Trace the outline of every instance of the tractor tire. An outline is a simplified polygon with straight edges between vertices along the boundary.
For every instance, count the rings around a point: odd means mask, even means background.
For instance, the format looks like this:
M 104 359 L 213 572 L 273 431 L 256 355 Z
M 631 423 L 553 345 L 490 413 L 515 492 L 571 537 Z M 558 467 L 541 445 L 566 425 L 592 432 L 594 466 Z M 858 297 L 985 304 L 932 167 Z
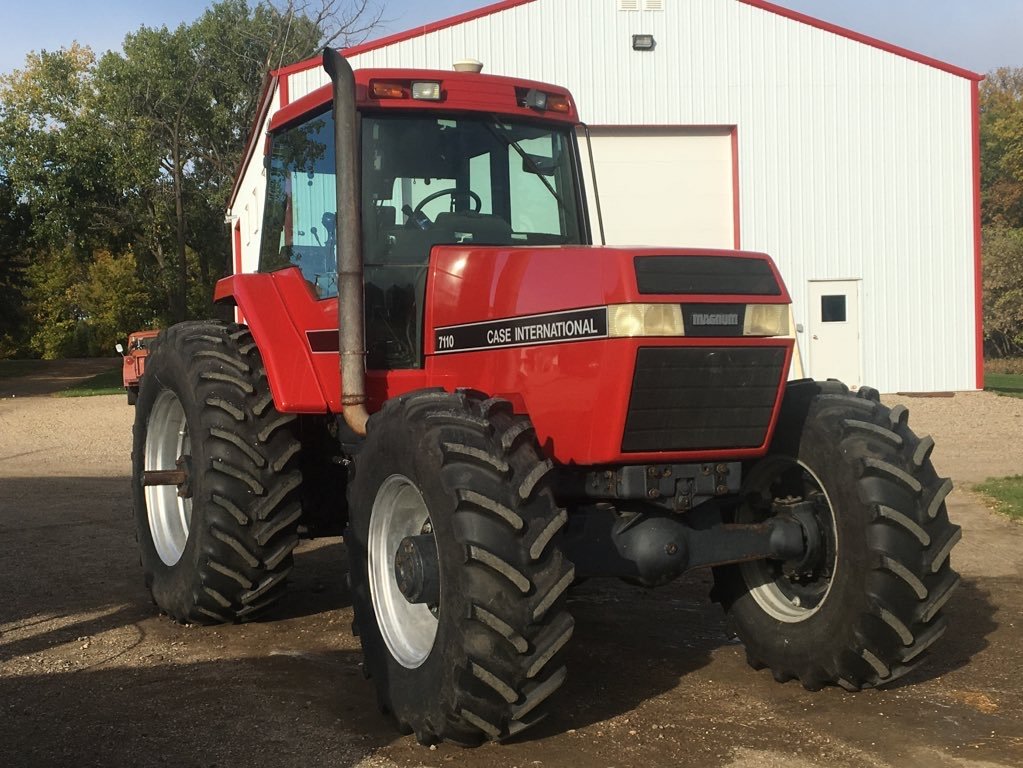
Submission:
M 573 632 L 574 621 L 564 608 L 564 596 L 575 572 L 552 540 L 568 519 L 565 511 L 557 507 L 546 479 L 551 463 L 541 457 L 529 418 L 514 415 L 509 402 L 472 392 L 418 391 L 389 401 L 368 423 L 368 437 L 355 461 L 349 496 L 350 528 L 347 537 L 356 627 L 363 647 L 365 671 L 375 680 L 381 711 L 392 713 L 402 733 L 415 733 L 422 745 L 448 740 L 468 746 L 509 737 L 545 717 L 549 698 L 566 679 L 561 652 Z M 404 537 L 425 535 L 435 549 L 437 601 L 412 603 L 405 599 L 395 574 L 395 554 Z
M 291 431 L 296 416 L 281 414 L 275 409 L 258 349 L 246 327 L 215 322 L 192 322 L 176 325 L 162 332 L 153 347 L 140 388 L 134 426 L 133 471 L 133 507 L 145 581 L 157 606 L 178 622 L 205 624 L 249 620 L 281 598 L 292 563 L 300 513 L 301 474 L 298 470 L 300 444 Z M 143 485 L 146 471 L 185 469 L 185 484 Z
M 960 579 L 949 565 L 949 553 L 962 535 L 959 527 L 950 523 L 944 503 L 952 482 L 938 477 L 928 457 L 935 443 L 928 437 L 919 440 L 908 427 L 905 407 L 883 407 L 875 390 L 863 387 L 854 395 L 841 383 L 803 380 L 789 384 L 769 454 L 750 467 L 743 484 L 743 502 L 736 514 L 736 522 L 759 522 L 769 516 L 771 503 L 780 499 L 813 501 L 812 514 L 820 531 L 816 559 L 795 565 L 764 561 L 715 568 L 714 598 L 722 604 L 746 648 L 748 661 L 756 670 L 768 666 L 779 683 L 796 678 L 810 691 L 832 683 L 852 691 L 889 684 L 910 670 L 947 628 L 942 610 Z

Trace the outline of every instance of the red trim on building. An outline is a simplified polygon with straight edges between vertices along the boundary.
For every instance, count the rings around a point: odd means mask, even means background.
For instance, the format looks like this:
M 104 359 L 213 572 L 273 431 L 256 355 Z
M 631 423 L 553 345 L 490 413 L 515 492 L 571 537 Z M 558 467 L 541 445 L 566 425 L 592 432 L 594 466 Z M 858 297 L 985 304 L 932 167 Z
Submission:
M 486 6 L 393 34 L 379 39 L 366 42 L 340 50 L 347 58 L 413 39 L 444 29 L 475 20 L 536 1 L 537 0 L 504 0 Z M 272 74 L 286 79 L 287 75 L 305 71 L 320 66 L 322 61 L 321 57 L 314 57 L 274 70 Z
M 740 190 L 739 159 L 738 130 L 738 126 L 733 126 L 731 131 L 732 175 L 733 197 L 734 239 L 734 248 L 737 250 L 741 249 Z
M 970 80 L 981 81 L 985 76 L 974 72 L 823 20 L 804 14 L 764 0 L 737 0 L 744 4 L 900 56 Z M 491 15 L 536 1 L 532 0 L 505 0 L 477 9 L 351 47 L 342 51 L 347 56 L 357 55 L 416 38 L 444 29 Z M 316 57 L 274 70 L 273 75 L 283 76 L 296 72 L 304 71 L 320 65 L 320 58 Z
M 504 0 L 480 8 L 417 27 L 382 38 L 345 49 L 343 53 L 347 56 L 353 56 L 412 39 L 444 29 L 528 4 L 537 0 Z
M 976 364 L 976 385 L 978 390 L 983 390 L 985 384 L 984 361 L 983 306 L 982 231 L 981 200 L 981 160 L 980 125 L 979 82 L 972 82 L 971 96 L 973 160 L 973 193 L 974 201 L 973 210 L 974 244 L 975 314 Z
M 282 108 L 290 103 L 289 82 L 289 77 L 278 77 L 278 83 L 280 98 L 280 107 Z
M 271 71 L 272 75 L 283 78 L 287 75 L 293 74 L 299 72 L 303 72 L 322 65 L 322 56 L 315 56 Z
M 979 82 L 985 76 L 939 60 L 854 31 L 763 0 L 738 0 L 738 2 L 811 26 L 926 65 L 954 75 Z

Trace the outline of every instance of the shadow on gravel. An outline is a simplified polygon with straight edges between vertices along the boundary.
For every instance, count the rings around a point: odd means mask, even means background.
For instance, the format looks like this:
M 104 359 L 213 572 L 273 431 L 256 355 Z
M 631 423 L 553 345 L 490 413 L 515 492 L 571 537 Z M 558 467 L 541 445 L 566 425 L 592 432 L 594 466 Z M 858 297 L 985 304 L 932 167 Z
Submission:
M 653 589 L 635 587 L 616 580 L 594 579 L 570 590 L 567 608 L 576 620 L 575 632 L 566 650 L 569 675 L 549 718 L 508 743 L 524 743 L 539 740 L 633 712 L 640 704 L 677 688 L 686 676 L 708 664 L 715 649 L 731 643 L 720 608 L 709 602 L 710 574 L 696 572 L 669 586 Z
M 19 577 L 19 592 L 0 594 L 0 625 L 43 613 L 53 615 L 87 613 L 118 602 L 142 604 L 150 612 L 155 611 L 143 583 L 130 496 L 130 477 L 118 477 L 62 477 L 0 478 L 0 541 L 11 564 L 18 562 L 17 573 L 9 573 L 7 578 Z M 347 605 L 344 575 L 347 571 L 347 560 L 339 537 L 302 541 L 296 551 L 296 567 L 289 581 L 294 590 L 303 594 L 286 608 L 267 615 L 266 620 L 302 616 Z
M 338 537 L 302 541 L 295 553 L 295 565 L 289 576 L 287 596 L 269 612 L 258 619 L 256 623 L 269 622 L 315 615 L 327 611 L 350 607 L 351 600 L 347 585 L 348 559 L 342 540 Z
M 389 722 L 370 704 L 372 693 L 358 669 L 359 653 L 333 652 L 292 657 L 267 657 L 0 678 L 0 742 L 6 768 L 82 765 L 125 766 L 351 766 L 395 739 Z

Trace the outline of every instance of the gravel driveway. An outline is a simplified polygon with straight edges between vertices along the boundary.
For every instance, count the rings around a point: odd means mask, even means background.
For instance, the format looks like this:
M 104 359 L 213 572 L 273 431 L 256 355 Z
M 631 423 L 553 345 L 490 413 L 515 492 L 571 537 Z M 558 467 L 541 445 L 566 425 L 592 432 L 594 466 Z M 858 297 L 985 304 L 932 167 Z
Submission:
M 668 587 L 646 592 L 617 582 L 587 582 L 569 600 L 578 624 L 569 655 L 570 680 L 560 694 L 561 710 L 518 741 L 466 751 L 448 744 L 429 750 L 396 733 L 377 712 L 371 687 L 360 675 L 358 642 L 349 632 L 352 615 L 344 585 L 344 550 L 336 538 L 304 543 L 299 549 L 288 602 L 260 623 L 212 628 L 183 627 L 157 615 L 143 587 L 131 520 L 128 478 L 132 412 L 121 395 L 68 400 L 39 397 L 0 399 L 0 612 L 0 766 L 210 766 L 602 766 L 807 768 L 821 766 L 1023 766 L 1023 528 L 992 514 L 965 487 L 985 478 L 1023 472 L 1023 401 L 986 394 L 959 394 L 953 398 L 885 400 L 907 403 L 916 432 L 934 434 L 936 467 L 959 484 L 949 499 L 951 517 L 964 528 L 964 539 L 952 557 L 964 581 L 948 607 L 951 627 L 924 665 L 890 689 L 850 695 L 833 688 L 814 694 L 753 671 L 707 596 L 709 577 L 700 572 Z

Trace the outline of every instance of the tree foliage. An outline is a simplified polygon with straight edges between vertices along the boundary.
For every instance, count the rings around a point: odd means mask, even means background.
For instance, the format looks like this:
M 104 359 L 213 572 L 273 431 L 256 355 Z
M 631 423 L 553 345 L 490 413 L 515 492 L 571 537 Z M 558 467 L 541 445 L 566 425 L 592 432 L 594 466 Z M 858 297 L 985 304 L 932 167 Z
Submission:
M 985 224 L 983 253 L 984 269 L 984 324 L 987 353 L 997 356 L 1023 355 L 1023 69 L 1002 68 L 990 73 L 981 86 L 982 215 Z
M 1002 357 L 1023 354 L 1023 278 L 1023 229 L 993 226 L 984 230 L 984 316 L 985 336 L 991 353 Z
M 1023 228 L 1023 69 L 1003 68 L 990 73 L 981 86 L 981 115 L 983 202 L 982 209 L 985 223 L 1018 228 Z
M 23 292 L 24 272 L 28 262 L 28 240 L 31 227 L 31 219 L 27 204 L 17 200 L 9 182 L 5 177 L 0 177 L 0 298 L 0 359 L 13 356 L 23 345 L 24 325 L 24 296 Z
M 23 353 L 56 356 L 107 352 L 114 336 L 145 325 L 163 324 L 210 312 L 212 285 L 229 266 L 230 242 L 223 215 L 267 71 L 311 56 L 323 42 L 348 44 L 363 38 L 380 19 L 369 0 L 262 0 L 252 6 L 243 0 L 220 0 L 194 22 L 173 29 L 142 27 L 126 36 L 121 51 L 105 53 L 98 61 L 91 50 L 74 42 L 59 51 L 29 54 L 24 68 L 0 79 L 0 284 L 7 309 L 0 308 L 0 356 Z

